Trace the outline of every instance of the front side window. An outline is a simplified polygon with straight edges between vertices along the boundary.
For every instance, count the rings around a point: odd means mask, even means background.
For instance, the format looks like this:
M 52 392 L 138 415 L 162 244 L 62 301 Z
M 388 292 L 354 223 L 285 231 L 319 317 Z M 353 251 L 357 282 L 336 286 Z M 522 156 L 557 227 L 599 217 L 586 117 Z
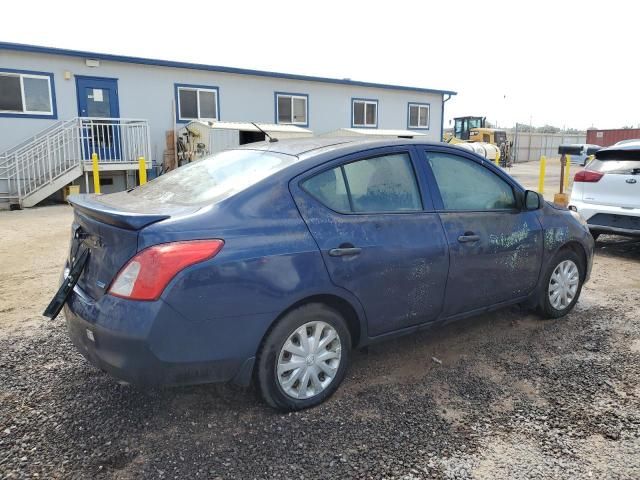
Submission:
M 352 106 L 352 126 L 357 127 L 377 127 L 377 110 L 378 104 L 377 100 L 364 100 L 354 99 Z
M 414 129 L 429 129 L 429 105 L 425 104 L 409 104 L 409 113 L 408 111 L 409 118 L 408 127 Z
M 20 73 L 4 72 L 0 70 L 0 113 L 23 115 L 54 115 L 54 110 L 52 88 L 52 76 L 48 75 L 40 75 L 25 73 Z
M 219 120 L 218 109 L 218 89 L 214 87 L 176 86 L 177 92 L 177 113 L 178 121 L 201 120 Z
M 302 185 L 305 190 L 328 207 L 337 211 L 351 213 L 369 213 L 418 211 L 422 209 L 422 205 L 419 191 L 409 155 L 405 153 L 398 153 L 352 162 L 317 175 L 306 181 Z
M 456 210 L 479 211 L 514 209 L 517 205 L 512 187 L 505 181 L 487 168 L 469 159 L 455 155 L 443 153 L 428 152 L 427 157 L 440 191 L 445 210 Z
M 276 93 L 276 113 L 277 123 L 281 124 L 308 125 L 308 107 L 308 96 L 301 94 L 282 94 Z

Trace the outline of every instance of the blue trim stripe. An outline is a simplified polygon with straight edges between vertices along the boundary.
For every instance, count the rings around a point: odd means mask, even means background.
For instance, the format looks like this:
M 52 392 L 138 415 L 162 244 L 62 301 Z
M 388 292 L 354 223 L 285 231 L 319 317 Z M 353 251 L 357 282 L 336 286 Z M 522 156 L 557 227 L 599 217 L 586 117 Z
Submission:
M 198 119 L 180 119 L 180 110 L 178 92 L 179 88 L 201 89 L 208 90 L 216 92 L 216 112 L 217 116 L 216 121 L 221 121 L 220 104 L 220 98 L 219 87 L 216 86 L 204 85 L 184 84 L 178 83 L 174 84 L 175 107 L 176 119 L 176 123 L 185 124 Z
M 306 121 L 304 124 L 300 123 L 284 123 L 282 124 L 293 125 L 306 128 L 309 127 L 309 111 L 310 113 L 309 104 L 309 94 L 299 93 L 283 92 L 276 91 L 274 94 L 274 100 L 275 106 L 274 110 L 275 124 L 280 124 L 279 120 L 278 103 L 278 96 L 289 96 L 302 97 L 306 98 Z M 292 114 L 293 116 L 293 109 Z
M 236 74 L 269 77 L 295 80 L 348 85 L 353 86 L 429 93 L 457 95 L 454 91 L 374 83 L 340 79 L 265 71 L 210 65 L 135 57 L 56 48 L 6 42 L 0 42 L 0 50 L 6 50 L 87 58 L 108 61 L 188 69 L 211 71 Z
M 430 116 L 431 118 L 430 103 L 408 102 L 407 109 L 407 130 L 421 130 L 425 131 L 430 129 Z M 428 112 L 427 127 L 410 126 L 410 109 L 412 106 L 423 107 L 428 107 Z
M 6 112 L 0 113 L 0 118 L 20 118 L 43 119 L 51 119 L 56 120 L 58 119 L 57 110 L 56 91 L 55 87 L 54 74 L 50 72 L 33 71 L 10 69 L 0 67 L 0 72 L 9 73 L 46 76 L 49 77 L 50 82 L 52 109 L 52 114 L 26 114 Z
M 379 99 L 363 98 L 355 98 L 351 97 L 351 128 L 369 128 L 374 129 L 378 128 L 379 122 Z M 358 125 L 354 124 L 354 103 L 358 101 L 363 102 L 376 103 L 376 121 L 375 125 Z M 366 107 L 365 109 L 365 123 L 366 121 Z

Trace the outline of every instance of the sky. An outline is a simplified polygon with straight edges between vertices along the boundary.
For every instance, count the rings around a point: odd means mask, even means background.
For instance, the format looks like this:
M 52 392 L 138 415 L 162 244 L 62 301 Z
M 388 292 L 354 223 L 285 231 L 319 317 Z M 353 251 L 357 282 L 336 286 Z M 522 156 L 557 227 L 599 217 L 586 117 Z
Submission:
M 638 62 L 640 2 L 611 0 L 603 1 L 462 1 L 347 1 L 278 1 L 274 0 L 149 2 L 110 0 L 106 2 L 31 0 L 25 17 L 25 2 L 3 2 L 0 41 L 209 64 L 458 91 L 458 95 L 446 104 L 445 128 L 454 116 L 479 115 L 506 128 L 518 122 L 540 126 L 547 124 L 570 128 L 617 128 L 628 125 L 640 126 L 640 68 Z

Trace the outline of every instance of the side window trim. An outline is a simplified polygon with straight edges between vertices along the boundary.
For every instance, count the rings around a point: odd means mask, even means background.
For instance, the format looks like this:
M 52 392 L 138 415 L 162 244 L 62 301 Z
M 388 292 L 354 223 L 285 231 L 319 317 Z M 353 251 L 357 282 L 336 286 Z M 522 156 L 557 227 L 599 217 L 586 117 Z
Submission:
M 464 152 L 453 151 L 449 148 L 425 148 L 417 147 L 421 165 L 427 178 L 428 191 L 431 195 L 434 211 L 438 213 L 514 213 L 522 211 L 520 204 L 520 197 L 518 188 L 513 182 L 496 172 L 489 166 L 489 162 L 479 162 L 475 159 Z M 480 209 L 476 210 L 452 209 L 445 209 L 442 197 L 435 175 L 429 163 L 429 154 L 439 153 L 457 156 L 473 162 L 486 169 L 509 185 L 513 193 L 516 204 L 516 208 L 486 210 Z
M 340 215 L 395 215 L 423 213 L 427 212 L 432 213 L 436 211 L 433 198 L 430 194 L 431 186 L 424 184 L 423 169 L 420 164 L 421 156 L 415 146 L 408 146 L 384 147 L 363 152 L 359 152 L 335 159 L 302 174 L 294 180 L 297 188 L 329 210 Z M 374 212 L 358 212 L 354 210 L 348 179 L 344 170 L 345 165 L 359 161 L 390 155 L 406 153 L 410 160 L 410 164 L 416 185 L 421 206 L 420 210 L 405 210 Z M 328 206 L 304 187 L 304 182 L 315 176 L 339 167 L 346 187 L 351 211 L 347 212 L 335 210 Z

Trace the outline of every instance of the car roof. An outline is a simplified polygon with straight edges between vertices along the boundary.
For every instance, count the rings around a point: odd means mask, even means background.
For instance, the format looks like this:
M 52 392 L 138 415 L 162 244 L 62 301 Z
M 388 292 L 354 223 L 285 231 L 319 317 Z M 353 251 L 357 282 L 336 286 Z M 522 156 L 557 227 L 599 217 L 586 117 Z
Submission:
M 284 139 L 273 142 L 269 141 L 247 144 L 238 148 L 245 149 L 266 151 L 296 156 L 314 156 L 317 154 L 331 152 L 335 153 L 388 146 L 412 144 L 429 145 L 437 145 L 441 143 L 408 138 L 378 138 L 354 136 L 352 137 L 306 137 L 290 139 Z

